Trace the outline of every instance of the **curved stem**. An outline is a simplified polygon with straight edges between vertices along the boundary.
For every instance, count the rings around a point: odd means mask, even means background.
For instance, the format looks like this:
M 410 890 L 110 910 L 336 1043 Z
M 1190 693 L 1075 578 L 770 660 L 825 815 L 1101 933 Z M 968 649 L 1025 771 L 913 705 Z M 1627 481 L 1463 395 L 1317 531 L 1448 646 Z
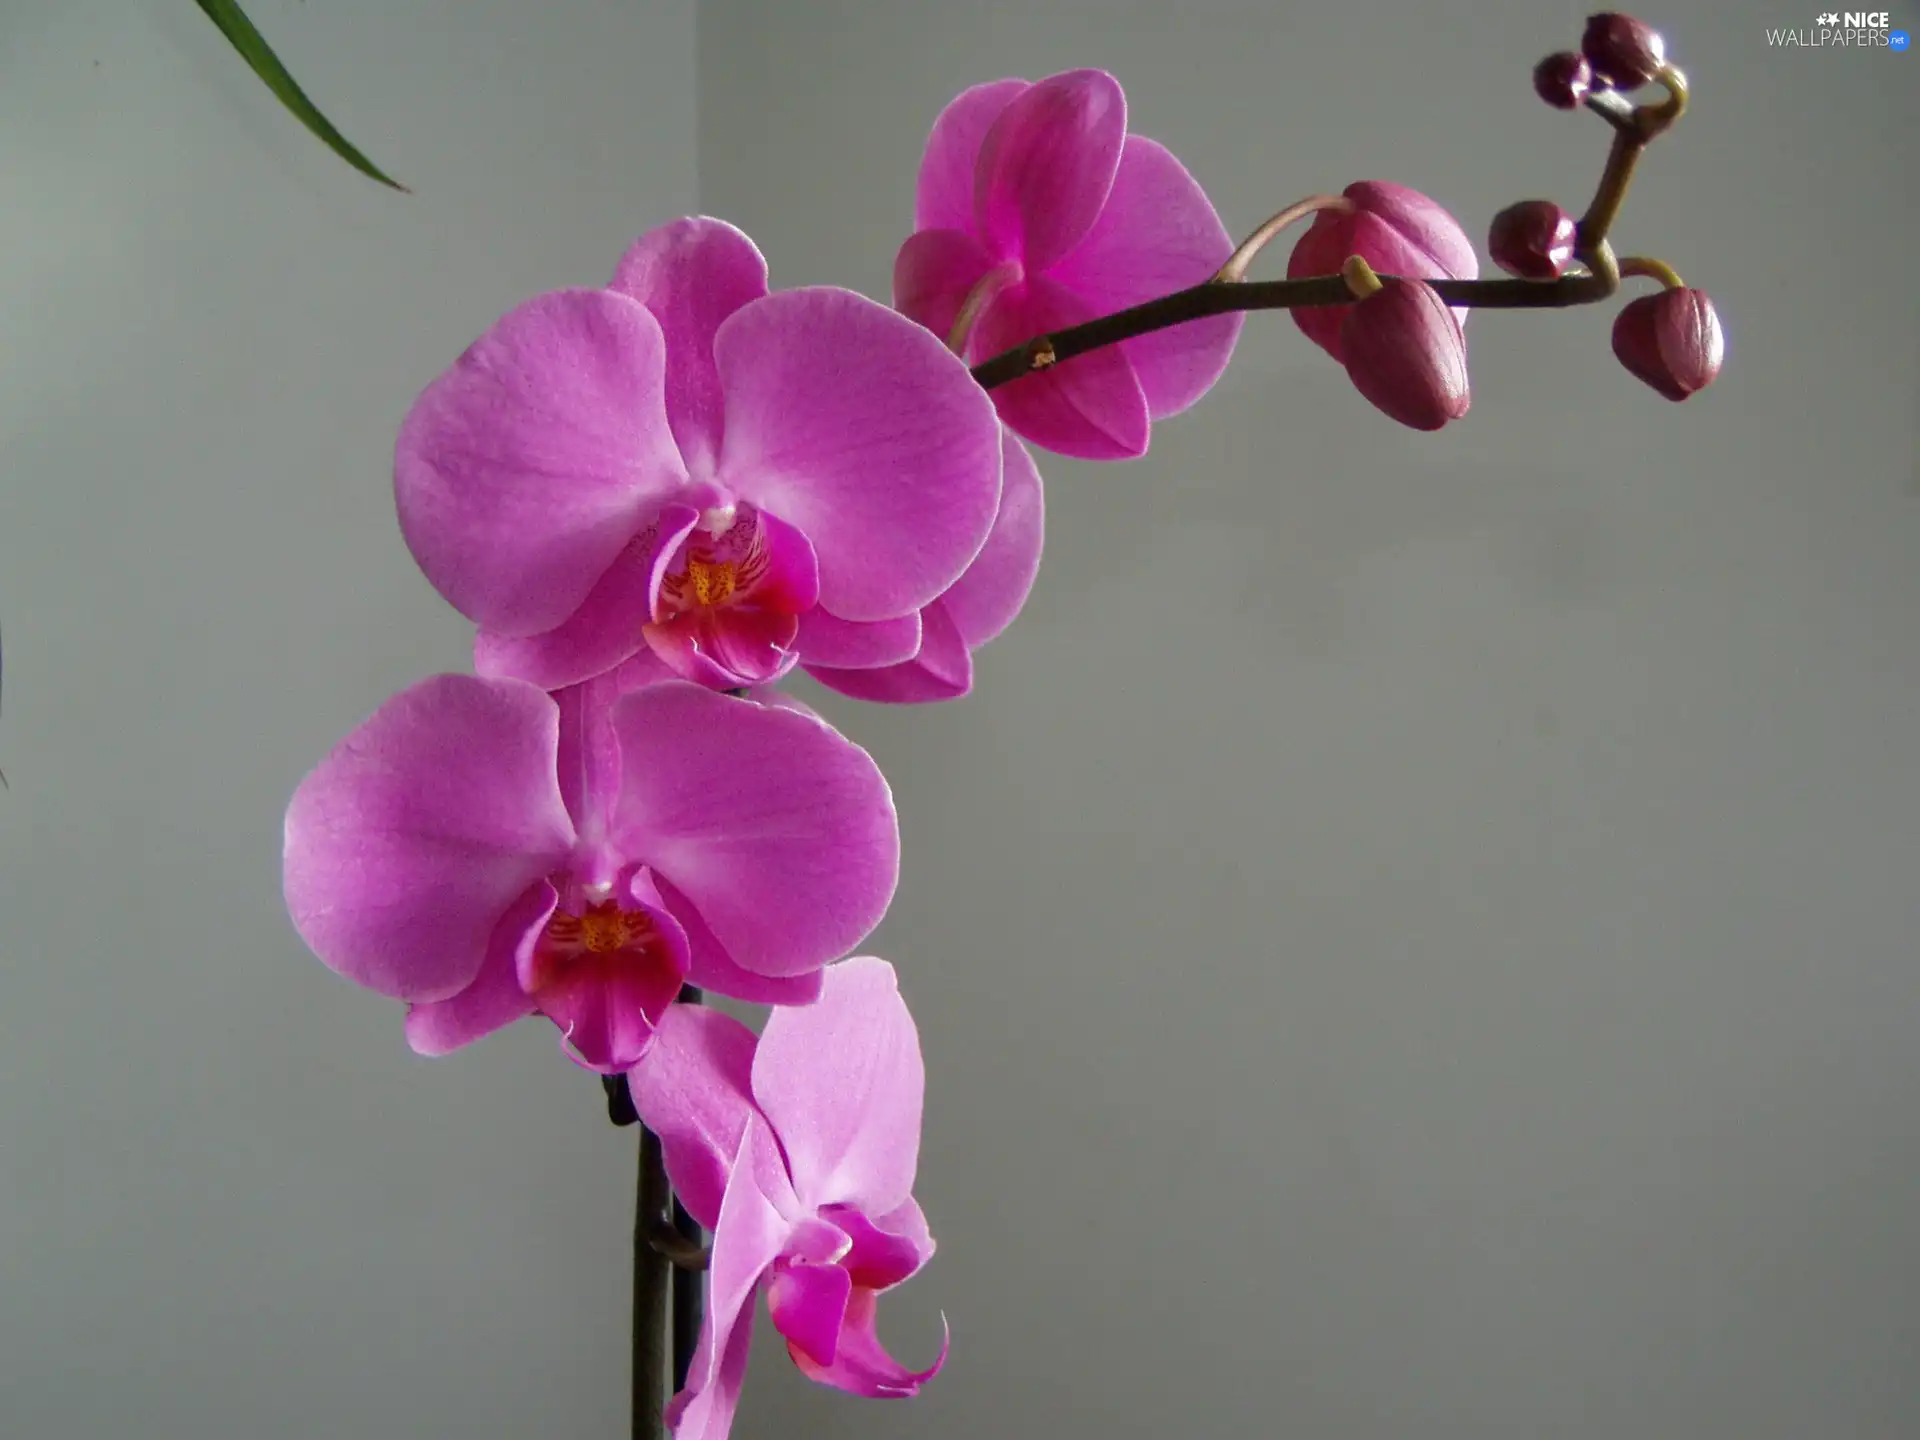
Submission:
M 680 1272 L 695 1274 L 706 1270 L 710 1263 L 710 1251 L 696 1239 L 691 1239 L 678 1227 L 677 1220 L 661 1216 L 654 1219 L 647 1228 L 646 1239 L 653 1251 Z
M 1674 65 L 1664 65 L 1655 76 L 1655 82 L 1668 91 L 1667 99 L 1652 105 L 1640 107 L 1635 113 L 1645 138 L 1649 141 L 1668 129 L 1685 114 L 1689 101 L 1689 87 L 1684 73 Z
M 946 346 L 957 355 L 963 355 L 973 327 L 984 308 L 1000 293 L 1021 278 L 1021 268 L 1012 262 L 1004 262 L 991 269 L 977 281 L 962 302 L 949 333 Z
M 970 368 L 982 388 L 993 389 L 1094 350 L 1194 320 L 1227 313 L 1351 304 L 1360 297 L 1344 275 L 1258 282 L 1242 279 L 1252 256 L 1286 225 L 1312 211 L 1349 203 L 1342 198 L 1322 195 L 1298 202 L 1265 221 L 1209 281 L 1063 330 L 1039 336 Z M 1690 95 L 1684 73 L 1669 64 L 1654 77 L 1668 93 L 1664 101 L 1636 108 L 1612 90 L 1591 94 L 1584 103 L 1614 128 L 1614 140 L 1595 195 L 1578 225 L 1575 255 L 1585 273 L 1568 273 L 1553 281 L 1440 279 L 1426 281 L 1450 307 L 1535 309 L 1564 308 L 1601 302 L 1618 292 L 1623 273 L 1609 242 L 1611 228 L 1623 204 L 1642 151 L 1685 113 Z M 1402 277 L 1374 276 L 1376 282 Z
M 1651 257 L 1630 256 L 1621 258 L 1618 263 L 1619 272 L 1623 278 L 1638 277 L 1656 279 L 1666 289 L 1684 289 L 1684 282 L 1676 270 L 1664 262 Z
M 1346 197 L 1322 194 L 1308 197 L 1276 213 L 1254 230 L 1240 245 L 1212 278 L 1214 283 L 1241 283 L 1254 258 L 1283 230 L 1306 215 L 1324 211 L 1349 213 L 1357 207 Z

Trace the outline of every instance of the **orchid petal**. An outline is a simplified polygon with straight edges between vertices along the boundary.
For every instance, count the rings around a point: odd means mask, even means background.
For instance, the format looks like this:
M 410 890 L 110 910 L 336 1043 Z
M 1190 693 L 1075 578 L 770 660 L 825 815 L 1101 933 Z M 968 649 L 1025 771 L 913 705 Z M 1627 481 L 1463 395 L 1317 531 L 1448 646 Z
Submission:
M 693 904 L 656 874 L 653 881 L 688 937 L 690 950 L 688 982 L 712 993 L 750 1003 L 781 1006 L 810 1004 L 819 997 L 823 971 L 816 969 L 795 976 L 771 977 L 746 970 L 736 963 L 712 933 Z M 772 691 L 778 697 L 757 702 L 804 715 L 820 724 L 825 724 L 815 713 L 791 697 Z
M 559 898 L 553 886 L 544 880 L 529 888 L 508 910 L 495 927 L 486 956 L 473 982 L 449 1000 L 412 1005 L 405 1020 L 405 1035 L 416 1054 L 440 1056 L 471 1043 L 533 1013 L 535 1001 L 521 987 L 518 972 L 522 960 L 534 947 Z
M 1112 346 L 1091 350 L 1045 370 L 1022 376 L 990 392 L 1002 420 L 1024 438 L 1046 449 L 1075 458 L 1098 460 L 1134 459 L 1146 452 L 1150 433 L 1150 416 L 1145 391 L 1122 347 Z M 1071 327 L 1095 317 L 1082 300 L 1044 276 L 1030 276 L 1025 284 L 1011 288 L 986 307 L 973 331 L 968 353 L 976 362 L 1027 343 L 1036 336 Z
M 1009 101 L 983 138 L 975 170 L 974 230 L 996 254 L 1019 258 L 1030 274 L 1049 268 L 1075 247 L 1089 232 L 1112 190 L 1126 133 L 1126 102 L 1117 80 L 1101 70 L 1083 69 L 1051 76 L 1025 89 Z
M 855 1287 L 850 1295 L 833 1365 L 819 1367 L 792 1346 L 788 1348 L 796 1365 L 810 1380 L 868 1398 L 910 1398 L 943 1369 L 950 1349 L 950 1336 L 943 1319 L 943 1341 L 938 1355 L 930 1366 L 917 1371 L 903 1365 L 886 1351 L 877 1334 L 877 1296 L 874 1291 Z
M 663 402 L 664 344 L 659 325 L 643 305 L 611 292 L 575 290 L 536 296 L 502 318 L 419 397 L 403 423 L 395 452 L 395 489 L 402 535 L 428 580 L 459 612 L 488 629 L 512 636 L 552 630 L 571 615 L 656 506 L 683 483 L 686 474 L 667 423 Z
M 698 522 L 698 511 L 682 504 L 665 504 L 605 570 L 580 606 L 559 626 L 538 635 L 515 637 L 482 630 L 475 644 L 475 666 L 480 674 L 518 678 L 553 692 L 582 682 L 617 666 L 647 647 L 642 631 L 650 616 L 658 586 L 658 569 L 662 556 L 671 556 Z
M 1010 430 L 1003 434 L 1003 483 L 1000 507 L 986 544 L 962 577 L 939 600 L 968 649 L 976 649 L 999 636 L 1019 614 L 1038 575 L 1044 542 L 1044 498 L 1041 478 L 1033 459 Z
M 475 980 L 502 915 L 534 884 L 563 863 L 576 840 L 554 772 L 559 713 L 547 694 L 518 682 L 446 674 L 419 683 L 389 700 L 304 779 L 289 804 L 284 827 L 284 889 L 296 930 L 328 967 L 381 994 L 418 1003 L 450 999 Z
M 1110 197 L 1085 240 L 1049 271 L 1050 278 L 1069 290 L 1096 314 L 1112 313 L 1202 283 L 1224 265 L 1234 244 L 1203 189 L 1167 148 L 1137 135 L 1126 139 Z M 1219 379 L 1231 357 L 1245 316 L 1231 313 L 1191 321 L 1124 341 L 1120 347 L 1135 368 L 1153 420 L 1190 408 Z
M 562 794 L 583 846 L 599 846 L 607 832 L 610 806 L 618 791 L 619 757 L 617 741 L 610 724 L 611 705 L 620 696 L 658 681 L 676 678 L 671 670 L 645 649 L 618 666 L 585 682 L 554 691 L 552 697 L 559 711 L 557 766 Z M 575 869 L 589 871 L 575 877 L 589 884 L 611 881 L 614 866 L 603 863 L 596 874 L 592 863 L 581 867 L 577 853 Z
M 625 696 L 615 706 L 612 722 L 620 737 L 623 779 L 613 838 L 631 859 L 648 865 L 695 909 L 734 964 L 764 976 L 791 976 L 813 970 L 847 951 L 880 923 L 897 883 L 899 835 L 890 789 L 869 755 L 826 725 L 789 711 L 713 693 L 685 683 L 663 682 Z
M 816 663 L 841 668 L 863 669 L 900 663 L 911 659 L 921 649 L 922 623 L 918 613 L 892 620 L 873 622 L 844 621 L 817 607 L 801 617 L 796 647 L 805 663 L 810 666 Z
M 743 307 L 721 326 L 714 348 L 726 395 L 727 430 L 719 477 L 735 494 L 804 531 L 819 561 L 818 603 L 843 619 L 874 622 L 910 614 L 956 581 L 986 539 L 999 498 L 1000 458 L 992 404 L 962 363 L 929 332 L 885 307 L 848 291 L 815 288 L 783 292 Z
M 534 993 L 540 1011 L 561 1029 L 564 1049 L 581 1066 L 605 1075 L 625 1072 L 641 1059 L 651 1044 L 658 1024 L 682 990 L 687 975 L 689 945 L 683 929 L 666 909 L 643 868 L 628 881 L 625 908 L 645 914 L 654 933 L 644 953 L 625 951 L 577 956 Z M 523 988 L 538 957 L 534 953 L 520 971 Z
M 896 257 L 893 280 L 893 306 L 910 319 L 932 331 L 942 342 L 949 340 L 962 307 L 969 294 L 994 266 L 993 256 L 972 237 L 954 229 L 923 230 L 906 239 Z
M 831 1366 L 835 1359 L 838 1339 L 853 1284 L 847 1272 L 836 1265 L 800 1264 L 776 1270 L 768 1288 L 768 1308 L 776 1330 L 789 1342 L 789 1349 L 821 1367 Z
M 1031 86 L 1025 79 L 1012 78 L 971 86 L 948 104 L 935 121 L 927 142 L 917 180 L 915 230 L 944 229 L 970 231 L 974 226 L 976 173 L 982 145 L 991 127 L 1011 101 Z
M 777 1164 L 777 1151 L 763 1121 L 751 1116 L 729 1173 L 714 1231 L 704 1321 L 685 1387 L 670 1403 L 665 1414 L 676 1440 L 723 1440 L 728 1434 L 747 1366 L 752 1329 L 752 1305 L 763 1277 L 779 1255 L 791 1225 L 758 1183 L 768 1164 Z
M 963 697 L 972 691 L 973 662 L 966 643 L 947 608 L 945 599 L 934 601 L 922 611 L 922 646 L 915 658 L 901 664 L 871 669 L 848 669 L 806 666 L 807 673 L 826 687 L 851 698 L 878 703 L 903 704 L 933 703 Z
M 902 1283 L 920 1270 L 936 1251 L 922 1211 L 911 1196 L 903 1205 L 874 1221 L 861 1212 L 845 1207 L 828 1207 L 821 1216 L 841 1229 L 851 1243 L 838 1262 L 847 1270 L 856 1285 L 880 1292 Z
M 679 676 L 710 689 L 721 690 L 772 684 L 790 672 L 799 657 L 795 645 L 800 623 L 796 616 L 745 608 L 690 611 L 644 628 L 644 637 L 651 650 Z
M 753 1061 L 752 1092 L 781 1142 L 800 1204 L 810 1209 L 843 1203 L 872 1214 L 894 1210 L 910 1197 L 917 1164 L 924 1090 L 924 1070 L 916 1027 L 899 993 L 894 968 L 883 960 L 862 957 L 829 968 L 820 1000 L 810 1006 L 776 1010 L 767 1023 Z
M 665 411 L 678 447 L 689 466 L 711 466 L 719 454 L 723 430 L 723 408 L 719 377 L 713 362 L 713 336 L 722 322 L 742 306 L 769 293 L 767 263 L 752 239 L 724 220 L 691 216 L 654 229 L 634 243 L 617 267 L 610 288 L 643 303 L 661 325 L 669 361 L 665 376 Z
M 673 1005 L 664 1014 L 651 1047 L 627 1077 L 630 1096 L 641 1121 L 661 1138 L 667 1172 L 674 1191 L 691 1216 L 709 1231 L 718 1225 L 728 1173 L 756 1107 L 751 1094 L 751 1063 L 757 1041 L 752 1031 L 737 1019 L 705 1006 Z

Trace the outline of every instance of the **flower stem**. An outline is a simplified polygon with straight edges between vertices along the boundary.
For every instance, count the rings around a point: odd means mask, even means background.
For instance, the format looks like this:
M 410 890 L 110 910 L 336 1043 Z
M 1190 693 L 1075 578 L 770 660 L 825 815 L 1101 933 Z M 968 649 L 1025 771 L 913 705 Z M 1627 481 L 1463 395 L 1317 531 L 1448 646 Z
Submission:
M 947 338 L 947 346 L 954 354 L 963 356 L 974 326 L 983 310 L 999 293 L 1021 279 L 1020 267 L 1009 262 L 1001 264 L 988 271 L 971 289 L 960 306 Z
M 1214 277 L 1197 285 L 1070 328 L 1039 336 L 972 367 L 971 372 L 982 388 L 993 389 L 1088 352 L 1202 318 L 1228 313 L 1352 304 L 1357 297 L 1342 274 L 1252 283 L 1241 278 L 1254 253 L 1293 220 L 1340 197 L 1314 196 L 1277 214 L 1258 228 Z M 1567 308 L 1605 301 L 1618 291 L 1622 273 L 1608 240 L 1642 151 L 1686 112 L 1689 92 L 1684 73 L 1668 65 L 1655 78 L 1668 97 L 1657 103 L 1636 107 L 1609 90 L 1590 95 L 1585 104 L 1614 127 L 1614 141 L 1592 203 L 1579 223 L 1576 256 L 1586 273 L 1570 273 L 1551 281 L 1438 279 L 1426 281 L 1451 308 Z
M 665 1440 L 667 1341 L 667 1313 L 672 1263 L 654 1247 L 652 1225 L 666 1212 L 670 1199 L 660 1137 L 643 1125 L 640 1137 L 633 1253 L 631 1352 L 631 1440 Z
M 1040 336 L 971 368 L 972 375 L 983 388 L 992 389 L 1091 351 L 1197 319 L 1227 313 L 1351 304 L 1355 298 L 1343 276 L 1337 274 L 1299 279 L 1216 284 L 1212 280 L 1067 329 Z M 1567 275 L 1548 282 L 1512 279 L 1477 281 L 1438 279 L 1425 281 L 1451 307 L 1537 309 L 1566 308 L 1599 302 L 1617 292 L 1618 275 L 1609 255 L 1589 274 Z M 1382 281 L 1403 277 L 1381 275 Z
M 704 1269 L 676 1264 L 673 1272 L 671 1301 L 673 1384 L 675 1394 L 685 1387 L 703 1321 Z M 702 1229 L 676 1197 L 672 1207 L 673 1229 L 690 1250 L 700 1251 L 703 1239 Z M 701 1005 L 704 996 L 699 988 L 689 985 L 683 987 L 678 1004 Z
M 1308 197 L 1280 211 L 1261 224 L 1234 252 L 1213 277 L 1215 283 L 1241 283 L 1254 258 L 1282 231 L 1301 218 L 1321 211 L 1350 212 L 1355 209 L 1354 203 L 1344 197 L 1322 194 Z
M 1652 257 L 1628 256 L 1619 259 L 1619 270 L 1623 279 L 1636 277 L 1656 279 L 1666 289 L 1684 289 L 1684 282 L 1678 273 L 1668 264 Z

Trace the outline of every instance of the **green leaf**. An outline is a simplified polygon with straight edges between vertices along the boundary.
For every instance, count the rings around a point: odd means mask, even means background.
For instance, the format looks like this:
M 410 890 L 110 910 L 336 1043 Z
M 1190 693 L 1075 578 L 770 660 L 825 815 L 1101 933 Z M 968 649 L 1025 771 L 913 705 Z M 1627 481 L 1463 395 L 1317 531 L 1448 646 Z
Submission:
M 272 92 L 314 134 L 351 166 L 377 181 L 405 194 L 412 191 L 381 171 L 336 129 L 303 92 L 235 0 L 196 0 L 201 8 Z

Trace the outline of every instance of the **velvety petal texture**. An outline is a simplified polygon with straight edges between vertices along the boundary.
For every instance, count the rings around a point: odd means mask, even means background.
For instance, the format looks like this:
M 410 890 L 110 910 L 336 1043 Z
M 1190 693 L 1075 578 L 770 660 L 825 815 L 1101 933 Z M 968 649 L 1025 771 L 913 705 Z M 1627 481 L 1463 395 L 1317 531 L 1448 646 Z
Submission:
M 916 230 L 968 231 L 974 226 L 977 165 L 987 133 L 1015 98 L 1032 87 L 1029 81 L 1012 78 L 969 87 L 947 106 L 935 122 L 923 156 L 916 189 Z
M 1029 270 L 1041 273 L 1061 259 L 1085 238 L 1104 207 L 1112 189 L 1126 135 L 1127 121 L 1125 97 L 1116 79 L 1103 71 L 1087 69 L 1058 74 L 1026 88 L 1010 100 L 984 135 L 976 162 L 973 231 L 999 256 L 1018 256 Z
M 320 959 L 345 977 L 390 998 L 423 1002 L 451 999 L 475 980 L 509 909 L 570 855 L 576 838 L 556 777 L 558 712 L 548 696 L 529 686 L 448 674 L 423 681 L 390 700 L 334 749 L 295 791 L 284 822 L 284 892 L 296 930 Z
M 1048 273 L 1095 314 L 1110 314 L 1205 281 L 1218 270 L 1233 250 L 1233 241 L 1197 181 L 1163 145 L 1140 136 L 1128 136 L 1106 204 L 1085 239 Z M 1245 317 L 1236 313 L 1200 319 L 1125 341 L 1118 348 L 1132 363 L 1153 420 L 1185 411 L 1210 389 L 1228 365 Z
M 664 385 L 665 410 L 680 451 L 691 469 L 711 473 L 723 434 L 724 410 L 719 376 L 713 360 L 713 339 L 721 323 L 744 305 L 768 293 L 768 265 L 752 239 L 725 221 L 708 217 L 689 217 L 652 230 L 629 249 L 617 268 L 609 288 L 643 303 L 661 327 L 669 358 Z
M 823 723 L 798 714 L 671 680 L 636 691 L 618 701 L 611 716 L 622 747 L 621 789 L 613 839 L 623 855 L 648 866 L 685 897 L 733 962 L 750 972 L 777 977 L 812 971 L 844 954 L 877 926 L 891 900 L 898 874 L 899 836 L 890 788 L 869 755 Z
M 916 1030 L 899 992 L 894 970 L 883 961 L 864 957 L 837 965 L 820 1004 L 782 1011 L 768 1027 L 753 1060 L 752 1085 L 762 1109 L 782 1141 L 796 1194 L 803 1205 L 816 1210 L 829 1205 L 848 1205 L 867 1213 L 883 1214 L 908 1201 L 912 1192 L 923 1103 L 924 1073 Z
M 929 333 L 876 303 L 849 291 L 816 288 L 778 293 L 736 312 L 719 330 L 714 352 L 727 397 L 728 424 L 718 480 L 729 492 L 784 519 L 805 534 L 819 560 L 819 604 L 843 620 L 876 621 L 910 615 L 954 582 L 983 545 L 997 509 L 1000 485 L 999 427 L 991 404 L 960 361 Z
M 853 698 L 896 704 L 927 703 L 964 697 L 972 688 L 973 652 L 999 636 L 1018 615 L 1036 579 L 1044 545 L 1044 499 L 1041 477 L 1030 455 L 1009 428 L 1003 435 L 1003 483 L 1000 507 L 987 542 L 961 579 L 917 616 L 916 646 L 908 659 L 860 665 L 848 657 L 831 664 L 807 663 L 808 673 L 828 687 Z M 844 658 L 855 652 L 850 645 L 835 653 Z
M 799 662 L 802 620 L 818 604 L 837 622 L 895 627 L 864 643 L 870 663 L 898 663 L 919 611 L 955 582 L 984 544 L 998 509 L 1001 469 L 997 415 L 963 361 L 917 324 L 853 292 L 824 288 L 768 294 L 766 263 L 747 235 L 716 219 L 692 216 L 644 235 L 620 262 L 609 289 L 552 292 L 507 314 L 416 401 L 396 446 L 395 487 L 403 534 L 430 582 L 483 632 L 476 656 L 482 673 L 555 690 L 584 682 L 648 648 L 684 678 L 717 690 L 771 684 Z M 847 659 L 835 649 L 824 625 L 822 658 Z
M 297 929 L 327 965 L 376 992 L 411 1003 L 406 1035 L 419 1052 L 442 1055 L 532 1013 L 551 1020 L 575 1063 L 607 1075 L 627 1071 L 645 1054 L 686 982 L 750 1002 L 808 1005 L 821 994 L 820 969 L 867 935 L 883 916 L 897 879 L 898 833 L 890 792 L 872 759 L 806 708 L 716 694 L 676 678 L 653 656 L 641 656 L 594 680 L 550 695 L 521 680 L 441 675 L 401 693 L 345 740 L 298 788 L 286 817 L 285 892 Z
M 675 1435 L 720 1440 L 735 1409 L 745 1369 L 753 1295 L 764 1288 L 772 1320 L 801 1371 L 822 1383 L 872 1398 L 913 1396 L 946 1362 L 946 1339 L 932 1365 L 918 1370 L 896 1361 L 879 1343 L 875 1322 L 878 1295 L 916 1274 L 935 1251 L 923 1214 L 910 1193 L 917 1161 L 924 1075 L 915 1028 L 887 963 L 863 956 L 828 967 L 817 1002 L 774 1011 L 760 1039 L 730 1017 L 680 1006 L 667 1014 L 653 1047 L 629 1076 L 629 1090 L 642 1121 L 662 1135 L 669 1171 L 694 1216 L 713 1229 L 710 1297 L 687 1387 L 667 1407 Z
M 916 204 L 916 230 L 896 256 L 894 305 L 944 340 L 954 341 L 971 365 L 1048 333 L 1205 281 L 1233 251 L 1230 237 L 1197 182 L 1163 146 L 1126 132 L 1126 102 L 1117 81 L 1101 70 L 1077 70 L 1033 83 L 1003 80 L 964 91 L 936 121 L 923 157 Z M 1033 444 L 1079 459 L 1125 459 L 1145 453 L 1153 420 L 1189 407 L 1218 379 L 1230 357 L 1243 317 L 1211 317 L 1089 353 L 992 391 L 1001 419 Z
M 663 1018 L 651 1056 L 630 1072 L 629 1087 L 636 1110 L 661 1137 L 666 1167 L 676 1195 L 696 1221 L 709 1230 L 717 1226 L 730 1167 L 729 1158 L 737 1155 L 750 1118 L 759 1112 L 752 1096 L 751 1075 L 757 1037 L 736 1018 L 705 1006 L 674 1005 Z
M 395 488 L 401 532 L 426 577 L 457 610 L 482 626 L 509 635 L 531 635 L 557 626 L 575 611 L 607 567 L 686 477 L 664 408 L 665 344 L 659 324 L 645 307 L 626 296 L 577 289 L 537 297 L 507 314 L 421 395 L 404 421 L 396 447 Z

